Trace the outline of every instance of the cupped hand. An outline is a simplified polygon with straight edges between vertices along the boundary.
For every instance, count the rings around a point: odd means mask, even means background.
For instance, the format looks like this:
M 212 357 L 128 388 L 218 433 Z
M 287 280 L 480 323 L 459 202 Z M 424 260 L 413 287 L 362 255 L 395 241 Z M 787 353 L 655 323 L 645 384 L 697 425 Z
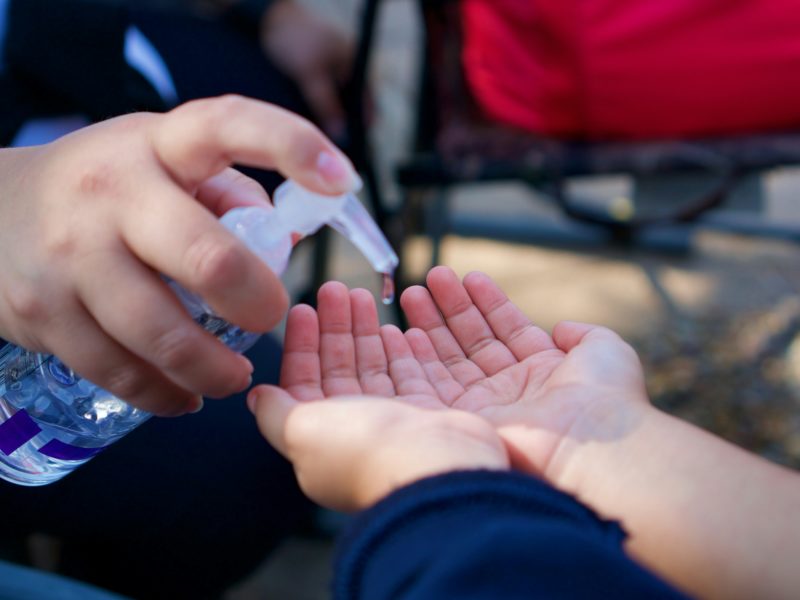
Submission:
M 503 444 L 493 427 L 480 417 L 459 411 L 442 410 L 436 392 L 412 356 L 401 332 L 396 327 L 379 328 L 377 309 L 370 293 L 360 288 L 349 292 L 342 283 L 332 282 L 323 285 L 318 294 L 319 314 L 306 304 L 293 307 L 288 316 L 280 387 L 262 385 L 253 389 L 247 399 L 265 437 L 293 463 L 300 485 L 308 496 L 326 506 L 349 511 L 369 506 L 393 490 L 423 477 L 453 470 L 483 468 L 508 468 L 508 457 Z
M 575 448 L 589 441 L 607 441 L 624 436 L 640 417 L 640 409 L 649 406 L 641 366 L 635 351 L 615 333 L 603 327 L 573 322 L 561 322 L 554 328 L 552 336 L 533 324 L 484 273 L 469 273 L 462 283 L 451 269 L 437 266 L 427 276 L 427 289 L 418 286 L 406 289 L 400 301 L 412 328 L 405 333 L 408 350 L 431 383 L 441 405 L 479 414 L 495 425 L 509 447 L 512 461 L 519 468 L 542 475 L 556 485 Z
M 1 151 L 0 156 L 0 221 L 4 227 L 0 248 L 4 258 L 0 278 L 0 336 L 31 350 L 54 353 L 78 373 L 141 408 L 161 415 L 178 414 L 197 408 L 201 395 L 224 396 L 247 387 L 253 366 L 194 323 L 159 275 L 164 274 L 204 298 L 220 316 L 247 330 L 265 332 L 281 318 L 287 306 L 286 293 L 278 277 L 218 222 L 217 217 L 233 206 L 269 203 L 261 186 L 230 168 L 231 163 L 278 170 L 320 193 L 338 194 L 352 188 L 357 178 L 346 158 L 310 123 L 277 107 L 234 96 L 190 102 L 166 114 L 132 114 L 92 126 L 44 146 Z
M 429 409 L 455 409 L 480 415 L 495 426 L 506 443 L 514 466 L 557 482 L 574 446 L 593 440 L 606 440 L 621 436 L 636 422 L 639 408 L 647 405 L 642 372 L 636 353 L 614 333 L 602 327 L 566 322 L 556 325 L 552 337 L 532 323 L 485 274 L 471 273 L 461 282 L 452 270 L 440 266 L 428 273 L 428 289 L 416 286 L 405 291 L 400 301 L 412 326 L 405 334 L 393 325 L 379 326 L 374 299 L 366 290 L 348 291 L 341 283 L 328 283 L 319 290 L 318 311 L 302 305 L 289 311 L 281 385 L 296 400 L 306 401 L 345 395 L 365 394 L 385 397 Z

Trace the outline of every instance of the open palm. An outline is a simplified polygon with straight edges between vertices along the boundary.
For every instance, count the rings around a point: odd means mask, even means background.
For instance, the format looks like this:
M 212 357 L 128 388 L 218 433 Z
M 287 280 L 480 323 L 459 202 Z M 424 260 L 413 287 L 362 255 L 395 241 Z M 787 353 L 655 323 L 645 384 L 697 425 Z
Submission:
M 479 414 L 495 425 L 507 444 L 513 461 L 522 469 L 544 474 L 561 442 L 568 437 L 576 442 L 618 435 L 626 426 L 627 407 L 646 397 L 639 361 L 632 349 L 610 330 L 589 325 L 565 322 L 556 326 L 552 337 L 532 323 L 485 274 L 471 273 L 461 282 L 452 270 L 439 266 L 428 274 L 428 289 L 413 286 L 404 293 L 401 302 L 412 328 L 404 333 L 394 326 L 379 326 L 376 308 L 371 295 L 363 289 L 349 292 L 343 284 L 329 283 L 320 290 L 317 313 L 307 306 L 295 307 L 289 317 L 281 385 L 298 400 L 315 400 L 332 396 L 375 395 L 393 398 L 428 408 L 452 408 Z

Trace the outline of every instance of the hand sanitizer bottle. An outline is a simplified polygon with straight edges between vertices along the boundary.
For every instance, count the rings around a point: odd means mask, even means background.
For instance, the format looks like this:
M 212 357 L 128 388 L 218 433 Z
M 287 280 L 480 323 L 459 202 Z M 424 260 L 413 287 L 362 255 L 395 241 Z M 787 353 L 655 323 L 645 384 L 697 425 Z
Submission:
M 0 477 L 17 484 L 32 486 L 48 484 L 61 478 L 148 419 L 152 415 L 130 405 L 75 373 L 55 356 L 32 352 L 8 343 L 0 352 Z M 392 275 L 398 263 L 398 258 L 368 213 L 353 194 L 332 197 L 316 194 L 289 180 L 279 187 L 274 196 L 274 209 L 259 207 L 244 207 L 231 210 L 220 221 L 278 274 L 282 274 L 288 263 L 295 237 L 311 235 L 326 223 L 350 239 L 384 279 L 383 302 L 392 302 Z M 244 331 L 218 317 L 200 297 L 168 281 L 195 321 L 237 352 L 243 352 L 254 344 L 259 334 Z

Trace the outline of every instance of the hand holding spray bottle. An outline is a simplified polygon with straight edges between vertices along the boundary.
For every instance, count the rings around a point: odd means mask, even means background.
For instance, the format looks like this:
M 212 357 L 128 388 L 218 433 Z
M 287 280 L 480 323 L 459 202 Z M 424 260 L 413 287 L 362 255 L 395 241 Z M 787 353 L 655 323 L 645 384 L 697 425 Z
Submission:
M 35 486 L 53 482 L 61 478 L 148 419 L 152 414 L 136 408 L 77 375 L 55 356 L 34 352 L 9 344 L 0 351 L 0 477 L 17 484 Z M 331 197 L 312 193 L 289 179 L 275 191 L 273 210 L 257 207 L 242 207 L 231 210 L 220 221 L 240 239 L 277 274 L 282 274 L 287 267 L 292 248 L 293 234 L 310 235 L 326 224 L 349 239 L 383 277 L 383 302 L 390 303 L 394 296 L 393 274 L 399 260 L 380 230 L 354 194 Z M 169 284 L 196 322 L 237 352 L 244 352 L 256 342 L 260 334 L 245 331 L 219 318 L 201 298 L 170 280 Z

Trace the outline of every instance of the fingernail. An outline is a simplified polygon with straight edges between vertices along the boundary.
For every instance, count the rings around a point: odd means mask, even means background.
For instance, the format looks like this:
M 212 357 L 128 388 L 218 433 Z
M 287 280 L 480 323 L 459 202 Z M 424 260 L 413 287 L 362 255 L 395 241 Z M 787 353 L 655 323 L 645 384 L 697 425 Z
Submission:
M 241 360 L 245 366 L 246 368 L 248 373 L 251 374 L 254 372 L 254 367 L 251 361 L 242 355 L 240 355 Z
M 247 406 L 251 413 L 255 414 L 255 410 L 257 398 L 258 394 L 256 390 L 252 390 L 247 396 L 246 401 Z
M 198 398 L 198 403 L 195 408 L 191 410 L 189 414 L 196 414 L 200 412 L 204 407 L 204 401 L 202 397 Z
M 363 187 L 363 183 L 361 179 L 347 160 L 328 151 L 324 151 L 319 154 L 317 161 L 317 169 L 323 180 L 327 183 L 343 187 L 348 191 L 357 192 Z

